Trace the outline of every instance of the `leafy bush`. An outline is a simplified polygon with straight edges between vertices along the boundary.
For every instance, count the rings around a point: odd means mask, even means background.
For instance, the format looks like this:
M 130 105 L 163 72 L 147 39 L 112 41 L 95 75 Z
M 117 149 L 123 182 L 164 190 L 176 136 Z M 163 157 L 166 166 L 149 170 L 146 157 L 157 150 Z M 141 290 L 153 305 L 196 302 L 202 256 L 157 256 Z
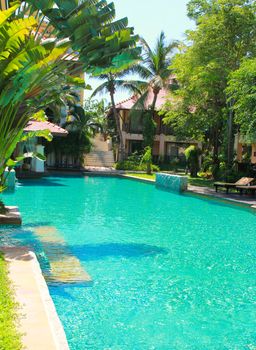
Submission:
M 147 171 L 147 164 L 144 159 L 144 162 L 143 159 L 144 155 L 137 152 L 134 152 L 132 155 L 127 158 L 128 159 L 120 162 L 118 162 L 116 163 L 115 168 L 118 170 L 137 171 Z M 160 168 L 156 165 L 152 164 L 151 166 L 151 170 L 154 172 L 156 172 L 160 171 Z
M 192 145 L 185 150 L 185 155 L 188 165 L 191 177 L 197 177 L 197 174 L 199 170 L 199 157 L 200 151 L 196 146 Z
M 116 163 L 116 166 L 115 166 L 117 170 L 137 171 L 147 171 L 147 164 L 137 164 L 129 160 L 127 160 L 120 162 Z M 160 170 L 158 166 L 153 164 L 152 167 L 152 171 L 155 172 L 159 172 Z
M 202 172 L 212 171 L 213 161 L 213 155 L 208 153 L 207 153 L 203 155 L 202 166 Z
M 150 146 L 147 146 L 145 149 L 144 154 L 141 160 L 141 165 L 145 164 L 147 167 L 147 174 L 150 175 L 152 171 L 152 150 Z
M 69 131 L 68 135 L 64 138 L 58 137 L 60 138 L 54 138 L 52 142 L 46 144 L 46 154 L 48 154 L 54 151 L 61 154 L 69 156 L 75 156 L 79 158 L 82 162 L 83 157 L 85 153 L 89 153 L 91 148 L 91 143 L 89 137 L 85 134 L 81 135 L 79 130 L 75 131 Z
M 212 172 L 208 170 L 208 171 L 203 172 L 205 171 L 203 171 L 198 173 L 199 177 L 206 179 L 212 179 L 213 177 L 213 176 Z
M 138 165 L 140 164 L 142 160 L 143 154 L 139 153 L 137 151 L 135 152 L 127 158 L 127 160 L 132 162 Z
M 176 157 L 170 161 L 170 165 L 171 167 L 174 171 L 178 171 L 179 166 L 180 162 L 180 159 Z

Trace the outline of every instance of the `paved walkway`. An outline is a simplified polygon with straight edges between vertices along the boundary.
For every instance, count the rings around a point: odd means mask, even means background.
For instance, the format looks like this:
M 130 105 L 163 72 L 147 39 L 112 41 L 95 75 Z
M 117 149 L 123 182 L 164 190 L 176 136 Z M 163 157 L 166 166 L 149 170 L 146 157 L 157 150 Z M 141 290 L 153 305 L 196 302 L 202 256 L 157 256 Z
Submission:
M 232 193 L 227 194 L 224 192 L 216 192 L 215 189 L 208 187 L 204 187 L 198 186 L 188 185 L 188 192 L 200 195 L 208 196 L 224 200 L 226 200 L 242 204 L 251 206 L 254 209 L 256 209 L 256 199 L 255 197 L 251 197 L 248 195 L 241 195 L 238 193 Z M 128 174 L 124 174 L 123 176 L 131 179 L 137 180 L 142 182 L 155 183 L 155 180 L 148 179 L 144 178 L 140 178 L 135 176 L 129 176 Z
M 16 299 L 21 307 L 20 314 L 20 331 L 23 335 L 22 340 L 24 346 L 26 350 L 67 350 L 69 349 L 65 334 L 51 298 L 40 268 L 34 253 L 23 247 L 15 248 L 6 248 L 1 248 L 9 265 L 9 276 L 14 286 Z
M 245 205 L 249 205 L 256 208 L 256 199 L 255 197 L 251 197 L 247 195 L 241 195 L 238 193 L 227 194 L 224 192 L 217 192 L 213 189 L 208 187 L 204 187 L 188 185 L 188 191 L 194 193 L 202 195 L 211 196 L 217 198 L 231 201 L 243 204 Z

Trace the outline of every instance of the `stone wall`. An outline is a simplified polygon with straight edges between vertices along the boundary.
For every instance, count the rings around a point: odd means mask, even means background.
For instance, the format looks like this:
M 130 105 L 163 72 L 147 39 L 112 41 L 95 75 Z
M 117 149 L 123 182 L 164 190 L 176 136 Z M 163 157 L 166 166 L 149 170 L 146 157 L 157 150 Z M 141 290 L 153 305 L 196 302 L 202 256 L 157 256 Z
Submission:
M 183 192 L 187 190 L 188 182 L 188 178 L 185 176 L 174 175 L 162 173 L 158 173 L 156 176 L 156 186 L 162 188 L 160 187 L 167 189 L 171 191 L 178 192 Z

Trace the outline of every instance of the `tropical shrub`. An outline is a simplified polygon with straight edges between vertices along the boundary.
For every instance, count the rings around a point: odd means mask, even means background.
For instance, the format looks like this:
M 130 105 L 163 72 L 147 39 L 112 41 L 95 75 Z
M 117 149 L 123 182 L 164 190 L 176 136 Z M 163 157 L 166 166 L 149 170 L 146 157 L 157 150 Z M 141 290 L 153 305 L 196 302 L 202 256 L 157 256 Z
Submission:
M 197 174 L 199 170 L 199 159 L 200 151 L 196 146 L 192 145 L 185 150 L 185 155 L 187 162 L 188 167 L 190 172 L 190 175 L 193 177 L 197 177 Z
M 66 52 L 68 48 L 67 44 L 41 44 L 30 34 L 37 28 L 37 22 L 33 16 L 22 18 L 11 18 L 19 6 L 19 2 L 7 10 L 0 12 L 0 69 L 1 71 L 0 80 L 0 183 L 2 187 L 4 183 L 4 171 L 7 166 L 10 169 L 16 165 L 23 157 L 13 160 L 11 158 L 18 142 L 23 141 L 31 137 L 37 136 L 35 132 L 24 135 L 23 130 L 27 123 L 31 118 L 39 120 L 44 120 L 44 114 L 41 108 L 50 97 L 53 86 L 57 84 L 53 80 L 56 75 L 51 72 L 56 67 L 56 63 Z M 42 137 L 50 138 L 49 132 L 40 132 Z
M 142 157 L 141 164 L 146 164 L 147 169 L 147 173 L 149 176 L 152 172 L 152 150 L 150 146 L 147 146 L 144 151 L 144 153 Z
M 89 153 L 91 148 L 91 144 L 90 139 L 86 133 L 81 133 L 80 130 L 73 130 L 68 132 L 70 133 L 65 137 L 54 138 L 51 143 L 47 143 L 45 148 L 46 154 L 51 154 L 49 153 L 54 152 L 57 158 L 64 156 L 70 156 L 78 159 L 80 166 L 83 162 L 83 158 L 85 153 Z
M 151 171 L 156 172 L 160 171 L 159 167 L 157 165 L 153 164 L 152 165 L 152 160 L 151 149 L 150 152 L 147 152 L 143 155 L 139 154 L 136 152 L 127 158 L 127 160 L 118 162 L 115 166 L 117 170 L 136 171 L 142 171 L 144 172 L 148 170 L 148 165 L 146 161 L 146 159 L 150 161 L 150 157 L 151 159 Z
M 152 113 L 149 112 L 151 111 L 144 111 L 143 116 L 143 143 L 145 147 L 153 147 L 154 140 L 155 136 L 156 128 L 157 127 L 156 123 L 153 119 L 152 117 Z
M 147 165 L 145 164 L 138 165 L 133 162 L 126 160 L 121 162 L 116 163 L 116 167 L 115 165 L 116 170 L 134 171 L 138 171 L 145 172 L 147 171 Z M 160 169 L 157 165 L 153 164 L 152 164 L 151 168 L 153 172 L 159 172 L 160 170 Z
M 212 179 L 213 177 L 213 176 L 212 172 L 208 170 L 208 171 L 203 172 L 205 171 L 203 171 L 198 173 L 198 176 L 205 179 Z

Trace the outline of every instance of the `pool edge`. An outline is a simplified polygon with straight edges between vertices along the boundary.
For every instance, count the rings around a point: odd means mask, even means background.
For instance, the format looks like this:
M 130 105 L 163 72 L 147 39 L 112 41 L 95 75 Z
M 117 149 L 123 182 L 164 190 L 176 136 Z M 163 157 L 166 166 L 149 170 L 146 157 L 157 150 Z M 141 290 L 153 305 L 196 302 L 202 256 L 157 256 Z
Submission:
M 47 285 L 35 253 L 26 247 L 0 247 L 8 264 L 9 273 L 9 277 L 14 287 L 15 297 L 20 306 L 20 317 L 18 326 L 20 331 L 23 335 L 22 340 L 23 344 L 27 350 L 43 349 L 52 350 L 69 350 L 69 347 L 64 329 L 58 315 Z M 40 332 L 40 337 L 36 336 Z M 42 339 L 44 339 L 44 343 L 42 345 Z

